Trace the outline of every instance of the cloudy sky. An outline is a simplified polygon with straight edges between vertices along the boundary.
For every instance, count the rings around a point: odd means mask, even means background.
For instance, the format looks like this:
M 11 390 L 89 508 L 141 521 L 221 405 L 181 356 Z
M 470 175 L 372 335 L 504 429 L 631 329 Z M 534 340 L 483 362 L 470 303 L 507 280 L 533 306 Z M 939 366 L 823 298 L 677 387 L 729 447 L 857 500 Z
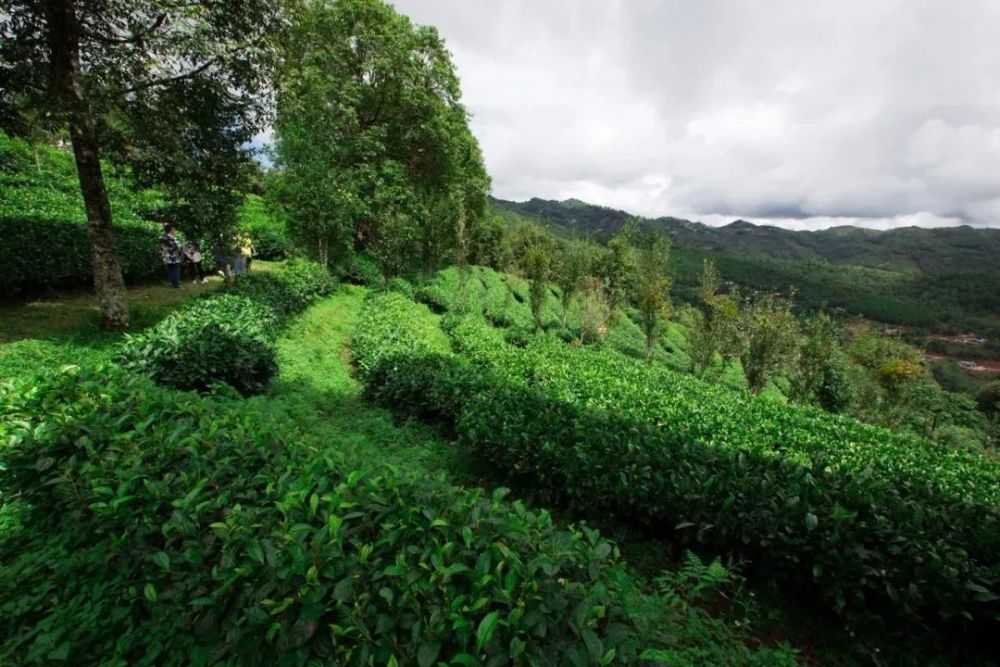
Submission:
M 468 106 L 498 197 L 521 200 L 535 196 L 552 199 L 576 198 L 647 215 L 678 215 L 721 225 L 738 217 L 803 229 L 850 223 L 875 227 L 970 224 L 1000 228 L 1000 2 L 993 0 L 563 0 L 395 0 L 396 8 L 419 23 L 437 25 L 454 55 Z

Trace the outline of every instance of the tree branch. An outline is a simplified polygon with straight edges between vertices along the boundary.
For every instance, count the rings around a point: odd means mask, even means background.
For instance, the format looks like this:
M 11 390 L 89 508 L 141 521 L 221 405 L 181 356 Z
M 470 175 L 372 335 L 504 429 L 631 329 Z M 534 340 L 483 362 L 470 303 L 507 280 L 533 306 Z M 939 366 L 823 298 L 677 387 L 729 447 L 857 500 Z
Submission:
M 113 37 L 102 33 L 91 26 L 87 26 L 84 32 L 86 36 L 106 44 L 119 45 L 140 43 L 158 30 L 163 24 L 167 17 L 167 13 L 161 13 L 152 24 L 143 30 L 133 33 L 127 37 Z
M 219 62 L 222 56 L 216 55 L 195 68 L 184 73 L 168 77 L 146 81 L 133 86 L 122 91 L 123 94 L 133 93 L 163 85 L 168 85 L 182 81 L 196 76 L 207 70 L 213 65 Z

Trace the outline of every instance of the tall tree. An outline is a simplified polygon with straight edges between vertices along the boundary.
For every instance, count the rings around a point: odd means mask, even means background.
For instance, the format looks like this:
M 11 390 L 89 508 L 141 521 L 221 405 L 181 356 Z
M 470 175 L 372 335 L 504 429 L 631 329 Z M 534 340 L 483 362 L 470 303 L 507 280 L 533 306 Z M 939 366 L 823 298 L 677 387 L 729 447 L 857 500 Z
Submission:
M 693 328 L 690 333 L 690 355 L 696 372 L 703 376 L 708 370 L 718 354 L 724 363 L 738 357 L 741 349 L 738 326 L 740 313 L 737 294 L 720 294 L 721 280 L 712 260 L 704 260 L 700 278 L 698 315 Z
M 641 240 L 636 253 L 636 292 L 635 299 L 641 318 L 641 322 L 646 344 L 645 356 L 647 363 L 651 362 L 654 347 L 660 335 L 663 321 L 669 318 L 671 313 L 669 263 L 670 243 L 668 238 L 661 234 L 654 233 Z
M 101 164 L 102 142 L 97 119 L 112 110 L 126 106 L 142 91 L 169 86 L 198 77 L 222 80 L 230 91 L 253 91 L 266 88 L 266 62 L 270 53 L 267 47 L 278 17 L 277 0 L 246 0 L 237 4 L 206 1 L 175 2 L 163 0 L 0 0 L 0 61 L 12 63 L 6 70 L 7 80 L 20 87 L 18 104 L 51 112 L 69 131 L 86 211 L 95 287 L 99 300 L 103 327 L 120 330 L 129 326 L 122 275 L 116 252 L 112 217 Z M 12 96 L 8 90 L 3 99 L 8 106 Z
M 805 320 L 800 325 L 801 341 L 797 367 L 791 378 L 790 397 L 799 402 L 818 405 L 829 412 L 843 412 L 853 400 L 853 388 L 849 378 L 846 354 L 841 350 L 840 337 L 836 323 L 822 310 Z
M 582 288 L 581 282 L 585 276 L 589 275 L 593 258 L 593 254 L 590 244 L 580 241 L 572 241 L 564 246 L 555 278 L 560 290 L 560 301 L 562 313 L 562 327 L 567 327 L 569 309 L 573 299 Z
M 606 296 L 606 291 L 603 279 L 593 276 L 586 276 L 581 280 L 580 295 L 580 345 L 595 340 L 605 332 L 610 313 L 610 308 Z
M 548 296 L 548 286 L 547 281 L 549 280 L 551 263 L 550 254 L 540 245 L 530 248 L 527 252 L 523 260 L 525 275 L 529 282 L 529 295 L 530 307 L 536 330 L 541 330 L 543 326 L 541 314 Z
M 414 26 L 382 0 L 309 0 L 299 5 L 286 47 L 285 67 L 281 78 L 276 126 L 277 154 L 290 194 L 289 219 L 295 229 L 314 243 L 321 262 L 346 257 L 358 250 L 372 253 L 386 271 L 397 272 L 422 263 L 427 270 L 452 259 L 460 222 L 470 228 L 485 211 L 488 181 L 479 148 L 468 127 L 467 112 L 461 104 L 459 83 L 445 45 L 434 28 Z
M 797 321 L 791 311 L 791 301 L 768 294 L 743 306 L 739 320 L 740 357 L 750 390 L 755 394 L 760 393 L 771 379 L 791 369 L 797 358 L 799 341 Z
M 637 226 L 631 221 L 625 225 L 607 244 L 608 252 L 603 255 L 602 272 L 606 285 L 606 290 L 610 311 L 610 318 L 613 322 L 617 315 L 618 311 L 626 305 L 633 291 L 637 268 L 633 242 L 637 232 Z
M 140 92 L 128 111 L 127 159 L 133 166 L 134 177 L 141 185 L 164 188 L 170 203 L 163 215 L 190 239 L 218 245 L 231 245 L 237 224 L 237 212 L 251 187 L 251 177 L 255 176 L 256 167 L 249 144 L 256 123 L 253 116 L 262 110 L 243 100 L 235 99 L 221 82 L 193 78 L 166 88 Z

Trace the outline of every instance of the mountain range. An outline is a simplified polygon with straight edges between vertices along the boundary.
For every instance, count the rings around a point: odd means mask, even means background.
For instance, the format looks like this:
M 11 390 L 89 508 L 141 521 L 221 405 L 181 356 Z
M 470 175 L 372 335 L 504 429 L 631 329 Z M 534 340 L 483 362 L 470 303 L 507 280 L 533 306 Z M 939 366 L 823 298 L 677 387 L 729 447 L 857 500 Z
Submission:
M 795 231 L 737 220 L 725 226 L 715 227 L 676 217 L 644 218 L 624 211 L 591 204 L 574 199 L 556 201 L 534 198 L 523 202 L 491 199 L 495 207 L 532 218 L 559 233 L 605 240 L 617 232 L 628 221 L 635 220 L 642 229 L 663 229 L 669 231 L 675 246 L 715 254 L 734 256 L 754 256 L 796 261 L 821 260 L 835 264 L 849 264 L 898 271 L 916 271 L 921 273 L 978 272 L 1000 272 L 1000 230 L 966 226 L 931 228 L 908 227 L 882 231 L 850 226 L 841 226 L 815 231 Z

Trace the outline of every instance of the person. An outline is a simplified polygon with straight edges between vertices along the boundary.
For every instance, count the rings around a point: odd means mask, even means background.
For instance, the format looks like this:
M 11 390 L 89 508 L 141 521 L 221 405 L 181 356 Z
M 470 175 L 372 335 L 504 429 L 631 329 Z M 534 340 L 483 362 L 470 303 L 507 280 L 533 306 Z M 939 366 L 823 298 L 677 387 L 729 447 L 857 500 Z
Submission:
M 217 272 L 221 277 L 226 278 L 226 267 L 233 268 L 229 257 L 224 249 L 226 244 L 224 237 L 218 236 L 213 245 L 213 259 Z
M 192 268 L 193 278 L 193 283 L 204 283 L 208 281 L 202 266 L 202 253 L 198 244 L 194 241 L 188 240 L 183 247 L 184 258 L 189 262 Z
M 180 289 L 181 264 L 183 256 L 181 247 L 175 234 L 173 225 L 167 224 L 164 229 L 164 233 L 160 239 L 161 257 L 167 269 L 168 277 L 171 287 L 176 289 Z
M 249 272 L 251 268 L 252 258 L 254 253 L 254 249 L 251 238 L 249 234 L 244 234 L 241 240 L 241 254 L 243 258 L 244 266 L 245 271 Z
M 232 266 L 234 274 L 239 275 L 243 273 L 245 269 L 245 258 L 242 252 L 241 246 L 242 244 L 240 237 L 237 235 L 232 235 L 230 244 L 232 255 Z

